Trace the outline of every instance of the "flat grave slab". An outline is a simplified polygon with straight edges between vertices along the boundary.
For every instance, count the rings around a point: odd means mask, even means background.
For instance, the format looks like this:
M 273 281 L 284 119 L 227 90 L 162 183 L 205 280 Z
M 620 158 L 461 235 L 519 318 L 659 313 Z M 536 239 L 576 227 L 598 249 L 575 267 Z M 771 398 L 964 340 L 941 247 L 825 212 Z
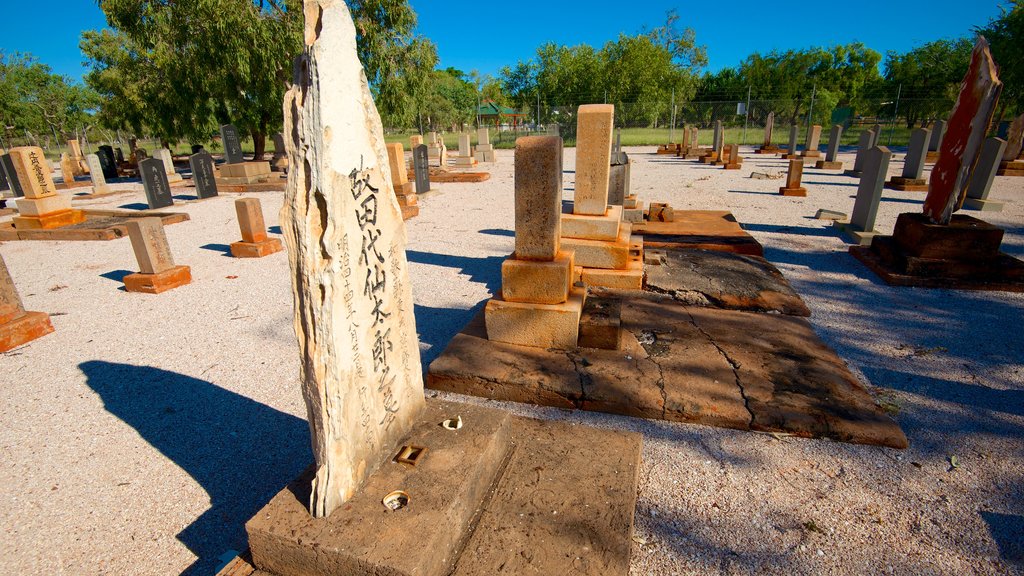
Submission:
M 456 172 L 437 167 L 430 167 L 429 176 L 431 183 L 477 183 L 489 180 L 491 176 L 489 172 Z M 411 181 L 415 181 L 415 174 L 413 170 L 408 170 L 408 176 Z
M 222 571 L 221 575 L 400 574 L 444 575 L 537 574 L 628 574 L 641 447 L 641 435 L 518 417 L 490 408 L 428 400 L 420 422 L 401 444 L 426 448 L 416 465 L 393 462 L 391 457 L 368 479 L 358 494 L 325 519 L 314 519 L 307 510 L 312 469 L 285 488 L 247 524 L 251 555 L 242 555 Z M 407 506 L 393 512 L 382 504 L 383 497 L 399 489 L 408 497 Z M 460 416 L 464 426 L 456 431 L 446 430 L 440 423 Z
M 800 317 L 684 306 L 665 295 L 637 292 L 622 301 L 623 350 L 574 349 L 566 351 L 496 343 L 488 340 L 482 312 L 452 339 L 444 353 L 429 366 L 427 387 L 495 399 L 724 427 L 904 448 L 908 443 L 901 429 L 876 403 L 835 352 L 818 338 L 809 322 Z
M 644 236 L 644 249 L 657 248 L 688 248 L 723 251 L 758 256 L 763 256 L 763 248 L 750 234 L 743 229 L 733 215 L 727 211 L 716 211 L 676 210 L 672 222 L 647 221 L 632 224 L 632 233 Z
M 0 222 L 0 241 L 31 240 L 72 241 L 103 241 L 126 237 L 128 233 L 126 223 L 133 218 L 160 217 L 164 225 L 168 225 L 186 221 L 190 219 L 187 213 L 155 211 L 107 210 L 83 210 L 86 220 L 80 223 L 52 229 L 35 229 L 19 230 L 14 228 L 13 222 Z
M 805 317 L 810 315 L 810 310 L 777 269 L 762 257 L 716 251 L 693 249 L 651 249 L 644 253 L 649 264 L 653 259 L 661 264 L 646 266 L 646 288 L 651 291 L 672 296 L 675 300 L 689 305 L 762 312 L 774 312 Z

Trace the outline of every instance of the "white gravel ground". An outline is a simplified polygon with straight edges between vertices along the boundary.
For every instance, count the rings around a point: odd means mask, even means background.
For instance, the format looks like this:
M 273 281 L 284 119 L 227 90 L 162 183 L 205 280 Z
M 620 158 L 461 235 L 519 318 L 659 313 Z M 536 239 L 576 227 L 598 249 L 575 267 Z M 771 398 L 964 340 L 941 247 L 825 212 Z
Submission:
M 785 161 L 749 156 L 738 173 L 652 155 L 653 148 L 633 149 L 632 189 L 645 201 L 668 201 L 678 209 L 731 209 L 811 307 L 815 329 L 892 407 L 912 446 L 903 451 L 500 403 L 449 395 L 445 398 L 504 406 L 519 414 L 642 432 L 644 441 L 632 574 L 995 574 L 1024 572 L 1024 295 L 887 287 L 853 259 L 827 223 L 810 218 L 819 207 L 851 212 L 856 179 L 810 169 L 804 174 L 808 198 L 775 196 L 780 180 L 749 180 L 750 171 L 784 171 Z M 287 258 L 282 252 L 258 261 L 226 257 L 227 244 L 239 238 L 231 194 L 216 199 L 176 205 L 193 220 L 166 228 L 177 262 L 191 266 L 194 283 L 158 296 L 122 292 L 119 276 L 137 269 L 128 239 L 106 242 L 8 242 L 0 248 L 28 309 L 49 312 L 57 332 L 0 357 L 0 574 L 211 574 L 230 551 L 245 547 L 243 522 L 312 460 L 297 375 Z M 512 151 L 498 150 L 492 179 L 482 184 L 445 184 L 421 203 L 421 215 L 409 222 L 409 254 L 424 368 L 500 284 L 500 261 L 513 249 Z M 997 178 L 991 197 L 1009 202 L 1004 212 L 982 215 L 987 221 L 1006 227 L 1005 251 L 1024 258 L 1024 178 Z M 924 194 L 885 191 L 877 228 L 887 233 L 901 211 L 918 211 Z M 106 208 L 145 202 L 137 185 L 133 191 L 87 204 Z M 281 193 L 259 194 L 269 226 L 276 226 Z M 574 166 L 574 149 L 565 150 L 567 172 Z

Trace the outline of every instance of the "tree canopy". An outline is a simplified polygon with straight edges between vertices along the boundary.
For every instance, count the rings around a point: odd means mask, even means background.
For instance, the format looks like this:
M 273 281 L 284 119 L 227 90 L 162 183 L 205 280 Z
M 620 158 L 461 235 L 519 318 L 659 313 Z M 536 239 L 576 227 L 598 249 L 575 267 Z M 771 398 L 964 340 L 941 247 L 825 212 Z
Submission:
M 47 140 L 52 136 L 58 142 L 88 127 L 93 121 L 91 113 L 97 105 L 97 95 L 86 87 L 73 83 L 65 77 L 52 73 L 50 68 L 29 55 L 0 51 L 0 119 L 2 123 L 0 136 L 17 135 L 38 143 L 40 135 Z

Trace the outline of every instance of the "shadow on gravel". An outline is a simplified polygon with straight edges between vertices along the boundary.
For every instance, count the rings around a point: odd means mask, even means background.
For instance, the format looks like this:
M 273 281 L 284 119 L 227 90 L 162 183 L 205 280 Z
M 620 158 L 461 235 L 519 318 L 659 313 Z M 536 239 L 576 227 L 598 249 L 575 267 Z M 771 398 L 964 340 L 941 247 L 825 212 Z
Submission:
M 118 283 L 123 283 L 123 278 L 135 272 L 127 270 L 115 270 L 113 271 L 100 274 L 100 277 L 108 279 Z
M 121 209 L 132 210 L 148 210 L 150 205 L 143 203 L 130 203 L 124 204 L 117 207 Z
M 501 266 L 506 256 L 493 256 L 480 258 L 431 253 L 412 250 L 408 250 L 406 254 L 409 261 L 416 263 L 458 269 L 473 282 L 483 284 L 492 294 L 497 293 L 501 285 Z
M 744 230 L 750 231 L 771 233 L 794 234 L 801 236 L 811 236 L 834 237 L 838 236 L 838 232 L 831 228 L 818 228 L 797 226 L 783 225 L 757 224 L 742 223 L 741 226 Z
M 726 191 L 729 193 L 743 194 L 760 195 L 779 196 L 779 192 L 763 191 L 753 191 L 731 190 Z
M 221 253 L 230 257 L 231 253 L 231 249 L 229 245 L 225 244 L 214 243 L 210 243 L 199 247 L 202 249 Z
M 516 233 L 512 230 L 498 229 L 486 229 L 478 231 L 479 233 L 489 235 L 510 237 L 514 237 Z
M 487 301 L 485 300 L 470 309 L 465 309 L 442 308 L 414 305 L 414 311 L 419 338 L 422 368 L 425 375 L 429 364 L 443 352 L 452 338 L 462 330 L 477 314 Z M 427 349 L 422 348 L 423 344 L 428 345 Z
M 209 494 L 210 508 L 176 536 L 198 558 L 183 574 L 194 575 L 215 573 L 219 563 L 218 558 L 228 550 L 241 551 L 248 546 L 243 524 L 312 461 L 308 425 L 304 420 L 219 387 L 210 382 L 155 368 L 90 360 L 79 365 L 90 386 L 102 400 L 107 410 L 135 429 L 144 440 L 190 475 Z M 145 503 L 151 495 L 137 493 L 126 496 L 126 503 Z
M 1020 568 L 1024 568 L 1024 528 L 1024 516 L 983 511 L 979 513 L 988 525 L 990 532 L 998 547 L 1002 560 L 1015 565 Z

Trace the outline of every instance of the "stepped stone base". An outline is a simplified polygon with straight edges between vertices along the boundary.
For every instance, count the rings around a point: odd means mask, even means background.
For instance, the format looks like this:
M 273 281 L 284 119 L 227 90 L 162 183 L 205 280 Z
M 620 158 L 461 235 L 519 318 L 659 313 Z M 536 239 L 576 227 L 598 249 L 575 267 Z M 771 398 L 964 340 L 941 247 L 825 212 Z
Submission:
M 124 277 L 123 281 L 126 291 L 153 294 L 157 294 L 191 283 L 190 267 L 186 266 L 177 266 L 163 272 L 154 274 L 135 273 Z

